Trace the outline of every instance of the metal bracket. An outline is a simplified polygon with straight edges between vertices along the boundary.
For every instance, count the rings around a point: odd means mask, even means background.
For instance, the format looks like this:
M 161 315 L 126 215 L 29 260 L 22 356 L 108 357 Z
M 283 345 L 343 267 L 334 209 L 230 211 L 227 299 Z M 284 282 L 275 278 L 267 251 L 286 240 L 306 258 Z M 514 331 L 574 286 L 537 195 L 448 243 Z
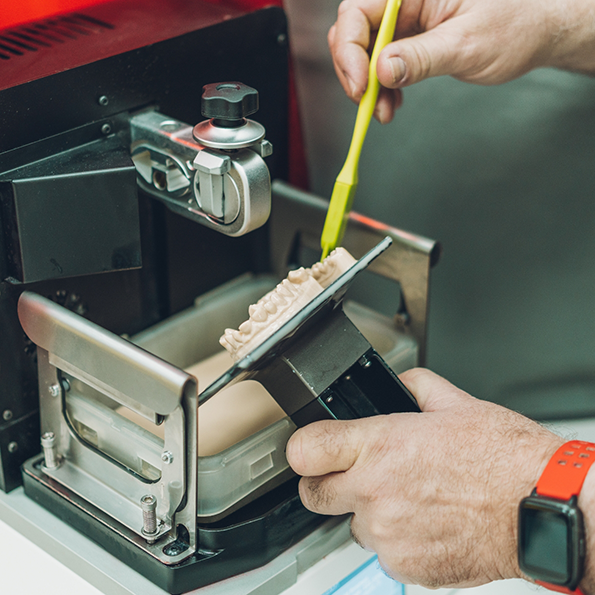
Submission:
M 269 217 L 271 200 L 271 185 L 269 172 L 263 158 L 272 153 L 272 145 L 262 138 L 252 146 L 229 152 L 214 148 L 206 148 L 193 139 L 191 126 L 163 115 L 154 110 L 148 110 L 132 117 L 130 121 L 132 143 L 131 156 L 137 170 L 139 187 L 149 194 L 162 201 L 174 212 L 230 236 L 240 236 L 263 225 Z
M 53 458 L 40 467 L 46 476 L 89 505 L 90 514 L 101 511 L 107 524 L 113 519 L 112 529 L 165 564 L 176 564 L 193 554 L 196 549 L 197 477 L 197 384 L 192 376 L 45 298 L 30 292 L 24 292 L 19 299 L 18 312 L 20 322 L 27 335 L 38 346 L 38 358 L 41 430 Z M 116 405 L 122 405 L 140 414 L 153 423 L 163 423 L 165 437 L 162 441 L 115 412 Z M 183 538 L 188 547 L 179 547 L 179 526 L 185 526 Z M 112 440 L 115 431 L 119 440 Z

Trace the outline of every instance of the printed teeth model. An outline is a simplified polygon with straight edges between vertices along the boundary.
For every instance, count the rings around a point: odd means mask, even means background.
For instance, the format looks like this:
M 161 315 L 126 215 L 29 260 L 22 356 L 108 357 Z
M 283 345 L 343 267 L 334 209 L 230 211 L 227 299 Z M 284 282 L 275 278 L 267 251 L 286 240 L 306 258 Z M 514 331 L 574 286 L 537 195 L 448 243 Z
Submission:
M 249 307 L 249 319 L 241 324 L 237 330 L 227 329 L 220 340 L 221 345 L 229 352 L 236 362 L 255 348 L 282 326 L 309 302 L 352 266 L 357 261 L 343 248 L 337 248 L 325 259 L 309 269 L 302 268 L 289 272 L 287 278 L 277 285 L 275 289 L 264 296 L 255 304 Z

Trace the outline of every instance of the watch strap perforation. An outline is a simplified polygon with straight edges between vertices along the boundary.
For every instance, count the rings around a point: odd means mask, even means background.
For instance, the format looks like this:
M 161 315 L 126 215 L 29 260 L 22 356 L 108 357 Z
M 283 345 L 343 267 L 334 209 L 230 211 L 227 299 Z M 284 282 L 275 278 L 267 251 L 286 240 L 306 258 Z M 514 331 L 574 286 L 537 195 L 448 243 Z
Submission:
M 588 442 L 575 440 L 566 443 L 557 450 L 548 463 L 536 485 L 536 491 L 538 495 L 563 500 L 569 500 L 573 496 L 578 496 L 591 466 L 595 461 L 595 444 Z

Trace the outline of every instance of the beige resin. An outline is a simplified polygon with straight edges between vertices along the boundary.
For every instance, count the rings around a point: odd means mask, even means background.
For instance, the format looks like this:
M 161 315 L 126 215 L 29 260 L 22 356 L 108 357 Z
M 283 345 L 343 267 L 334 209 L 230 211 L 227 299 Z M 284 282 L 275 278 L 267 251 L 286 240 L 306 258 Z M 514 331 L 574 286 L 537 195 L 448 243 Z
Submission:
M 355 263 L 355 259 L 343 248 L 337 248 L 323 262 L 317 263 L 310 269 L 301 268 L 292 272 L 274 289 L 249 308 L 250 318 L 236 330 L 227 329 L 220 342 L 229 352 L 223 351 L 186 369 L 198 379 L 199 389 L 203 390 L 224 373 L 233 363 L 248 353 L 285 323 L 311 300 Z M 262 385 L 255 381 L 247 380 L 223 389 L 198 409 L 198 456 L 214 455 L 239 442 L 285 417 L 285 413 Z M 120 407 L 116 412 L 163 439 L 163 426 L 156 426 L 125 407 Z
M 249 353 L 281 327 L 308 303 L 356 262 L 354 258 L 343 248 L 336 248 L 324 261 L 317 263 L 310 269 L 301 268 L 292 272 L 274 289 L 249 308 L 249 319 L 240 325 L 238 330 L 227 329 L 220 340 L 221 345 L 230 353 L 233 359 L 237 361 Z
M 334 281 L 351 267 L 356 261 L 354 257 L 344 248 L 340 247 L 332 251 L 322 262 L 318 262 L 309 270 L 311 274 L 323 288 L 327 287 Z
M 239 442 L 285 417 L 285 413 L 262 385 L 255 381 L 248 380 L 223 389 L 203 405 L 199 406 L 198 425 L 198 452 L 200 457 L 214 455 Z M 222 351 L 186 369 L 187 372 L 195 376 L 198 380 L 200 390 L 204 389 L 225 372 L 233 363 L 227 351 Z M 163 426 L 156 426 L 139 415 L 124 407 L 119 407 L 116 412 L 163 439 Z

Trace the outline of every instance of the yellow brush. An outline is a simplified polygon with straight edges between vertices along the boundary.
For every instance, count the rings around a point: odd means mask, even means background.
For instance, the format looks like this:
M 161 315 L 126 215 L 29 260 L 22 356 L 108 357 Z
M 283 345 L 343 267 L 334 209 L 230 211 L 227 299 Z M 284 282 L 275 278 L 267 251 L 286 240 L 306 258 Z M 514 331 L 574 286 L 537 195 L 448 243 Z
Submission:
M 381 51 L 392 40 L 396 24 L 398 12 L 401 5 L 401 0 L 388 0 L 375 43 L 370 61 L 368 85 L 359 105 L 351 143 L 345 163 L 336 179 L 331 198 L 321 238 L 322 260 L 341 242 L 357 186 L 358 180 L 358 167 L 360 155 L 367 131 L 375 108 L 380 86 L 376 71 L 376 64 Z

